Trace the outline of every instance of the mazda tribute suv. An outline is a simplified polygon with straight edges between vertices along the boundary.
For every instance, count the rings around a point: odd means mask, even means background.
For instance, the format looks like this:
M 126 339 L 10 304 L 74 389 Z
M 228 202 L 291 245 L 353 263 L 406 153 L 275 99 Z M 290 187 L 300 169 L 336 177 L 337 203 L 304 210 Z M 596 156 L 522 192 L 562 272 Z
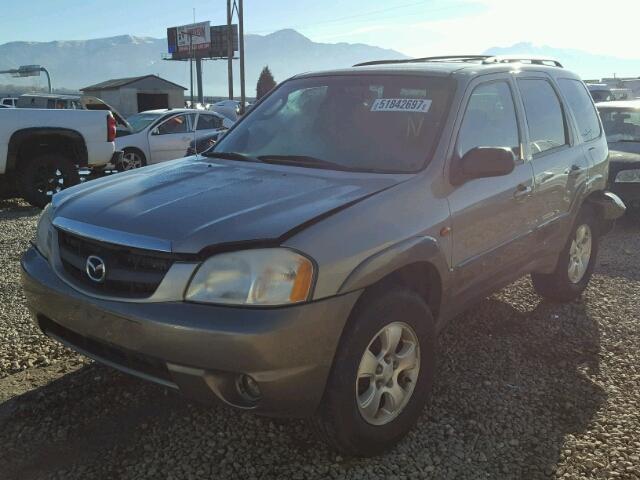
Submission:
M 624 204 L 607 190 L 608 146 L 591 97 L 579 78 L 551 60 L 471 56 L 371 62 L 340 70 L 299 75 L 280 84 L 203 154 L 110 176 L 57 193 L 39 220 L 36 238 L 22 260 L 24 290 L 35 322 L 46 335 L 95 360 L 205 401 L 217 399 L 233 407 L 266 415 L 310 418 L 319 433 L 338 450 L 356 455 L 373 455 L 394 444 L 414 426 L 432 390 L 437 359 L 436 336 L 448 321 L 477 301 L 529 273 L 536 291 L 549 300 L 565 302 L 579 298 L 592 276 L 600 238 L 624 211 Z

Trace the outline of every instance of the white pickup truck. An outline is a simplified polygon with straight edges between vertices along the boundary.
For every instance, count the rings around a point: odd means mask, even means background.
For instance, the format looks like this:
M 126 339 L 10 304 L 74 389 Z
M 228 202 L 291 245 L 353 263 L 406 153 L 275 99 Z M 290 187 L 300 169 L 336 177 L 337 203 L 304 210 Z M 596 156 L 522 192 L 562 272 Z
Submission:
M 0 190 L 21 196 L 31 204 L 43 208 L 55 193 L 79 182 L 78 169 L 82 167 L 96 168 L 118 160 L 123 153 L 115 151 L 116 122 L 109 111 L 66 110 L 24 109 L 0 109 Z

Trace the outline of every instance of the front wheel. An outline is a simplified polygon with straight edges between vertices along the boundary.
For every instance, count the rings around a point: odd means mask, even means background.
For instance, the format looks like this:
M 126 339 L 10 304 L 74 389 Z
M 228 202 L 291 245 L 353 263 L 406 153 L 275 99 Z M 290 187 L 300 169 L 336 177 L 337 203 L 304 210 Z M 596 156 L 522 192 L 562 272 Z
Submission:
M 393 290 L 381 296 L 369 296 L 362 301 L 343 333 L 320 410 L 314 419 L 314 425 L 321 438 L 339 451 L 350 455 L 367 456 L 378 454 L 397 443 L 416 423 L 432 390 L 436 353 L 435 324 L 429 308 L 422 297 L 409 290 Z
M 66 157 L 60 154 L 43 154 L 28 161 L 18 172 L 18 177 L 21 196 L 32 205 L 39 208 L 44 208 L 51 200 L 53 195 L 68 187 L 78 184 L 80 180 L 78 170 L 73 162 Z
M 550 274 L 531 274 L 534 288 L 539 295 L 550 300 L 560 302 L 569 302 L 579 297 L 588 285 L 596 264 L 599 240 L 596 219 L 596 214 L 591 208 L 585 207 L 579 214 L 566 244 L 559 258 L 555 271 Z

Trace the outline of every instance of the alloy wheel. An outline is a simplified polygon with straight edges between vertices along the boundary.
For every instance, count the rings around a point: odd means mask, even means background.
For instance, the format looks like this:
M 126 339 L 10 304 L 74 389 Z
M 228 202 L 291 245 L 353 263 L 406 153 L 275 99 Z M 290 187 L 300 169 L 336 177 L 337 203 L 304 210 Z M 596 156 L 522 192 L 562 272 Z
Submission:
M 125 152 L 120 163 L 120 170 L 125 171 L 143 167 L 142 166 L 142 159 L 138 153 L 132 152 Z
M 369 424 L 378 426 L 389 423 L 399 415 L 408 403 L 413 393 L 418 377 L 420 366 L 420 345 L 416 334 L 410 326 L 402 322 L 394 322 L 387 325 L 376 334 L 365 350 L 359 365 L 356 382 L 356 399 L 359 411 L 363 419 Z
M 572 283 L 577 284 L 582 280 L 587 271 L 591 257 L 592 247 L 592 235 L 591 228 L 586 224 L 581 224 L 576 230 L 574 239 L 572 241 L 569 252 L 568 278 Z

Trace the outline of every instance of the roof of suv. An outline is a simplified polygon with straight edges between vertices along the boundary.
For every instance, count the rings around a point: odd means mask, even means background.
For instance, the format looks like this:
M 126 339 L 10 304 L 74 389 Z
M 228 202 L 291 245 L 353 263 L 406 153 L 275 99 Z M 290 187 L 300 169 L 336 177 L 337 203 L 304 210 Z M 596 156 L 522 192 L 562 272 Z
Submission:
M 561 72 L 565 75 L 578 78 L 576 75 L 565 69 L 558 61 L 546 58 L 527 56 L 511 56 L 497 57 L 470 55 L 469 56 L 433 57 L 422 59 L 392 60 L 368 62 L 348 68 L 306 73 L 295 78 L 330 75 L 342 75 L 364 73 L 391 74 L 426 74 L 438 76 L 448 76 L 454 74 L 464 76 L 475 76 L 480 73 L 495 73 L 519 70 L 545 71 L 554 76 Z

